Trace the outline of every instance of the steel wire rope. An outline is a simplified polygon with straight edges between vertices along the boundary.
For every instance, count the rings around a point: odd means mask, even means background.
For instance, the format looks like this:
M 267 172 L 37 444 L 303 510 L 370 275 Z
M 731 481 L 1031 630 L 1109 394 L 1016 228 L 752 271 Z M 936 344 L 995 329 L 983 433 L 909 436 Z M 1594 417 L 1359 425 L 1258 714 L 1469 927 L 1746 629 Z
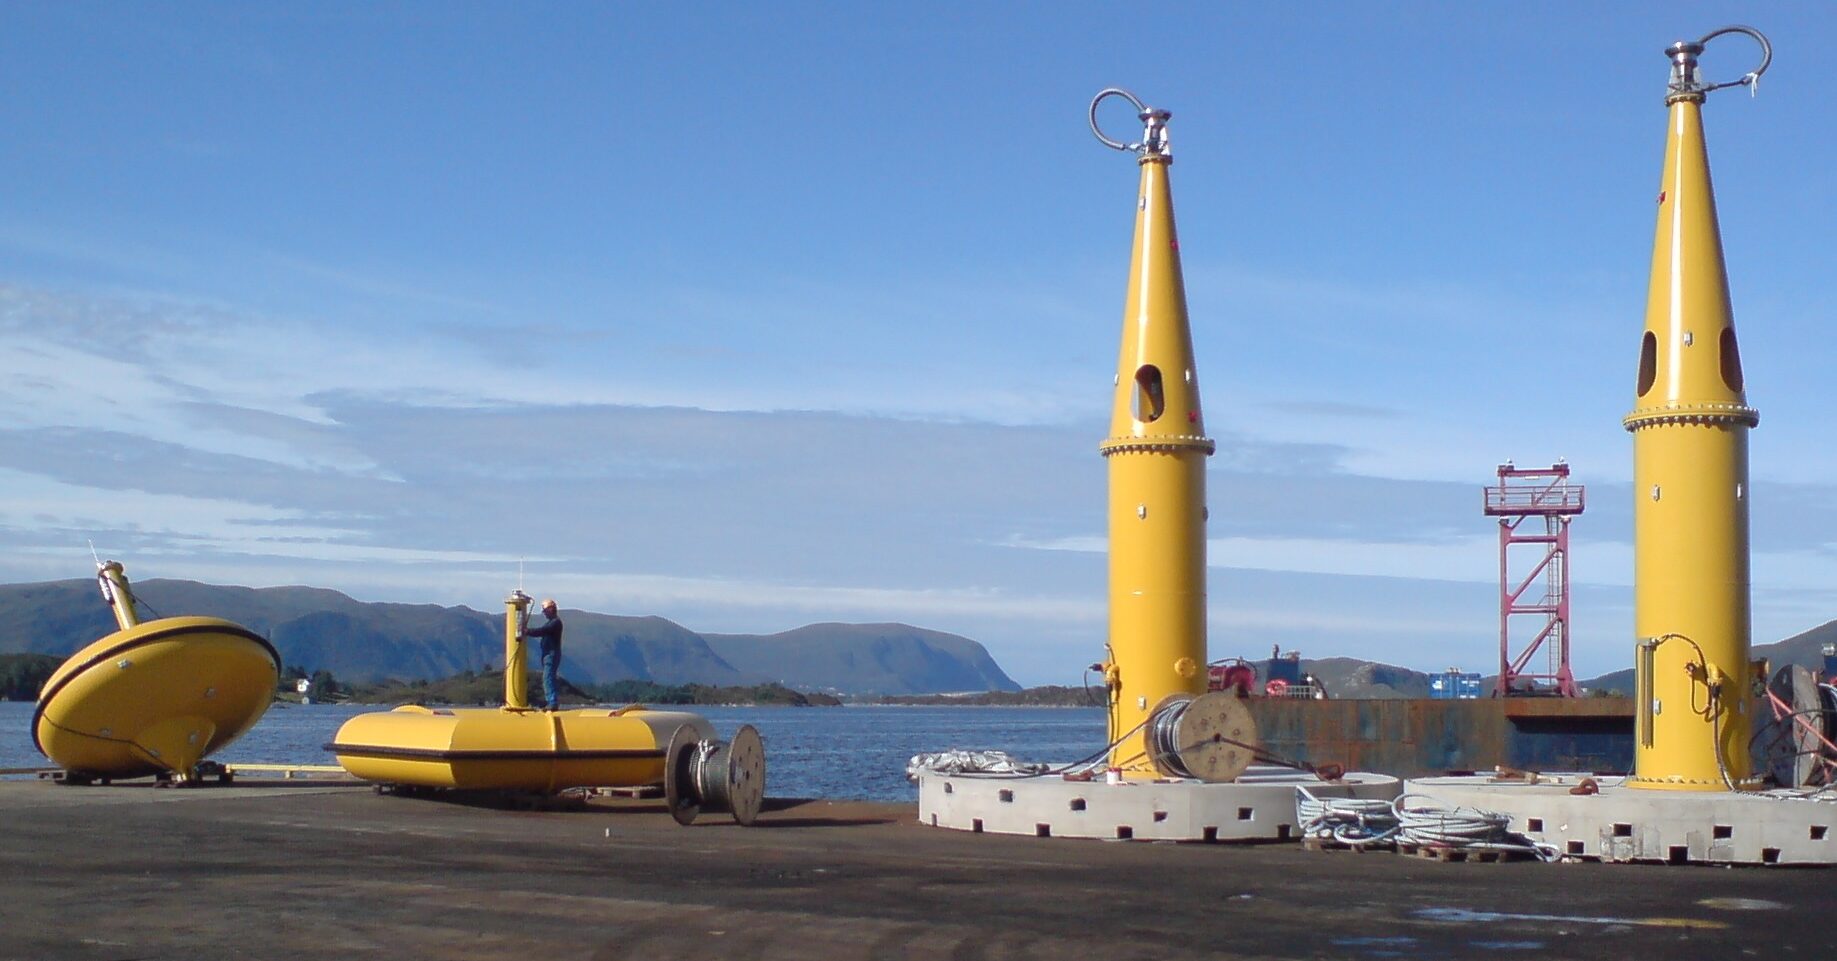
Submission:
M 138 610 L 144 607 L 146 611 L 152 615 L 154 619 L 163 619 L 164 615 L 160 613 L 136 594 L 131 584 L 124 581 L 120 586 L 126 601 L 138 620 Z M 113 600 L 116 586 L 115 582 L 108 578 L 106 573 L 98 572 L 97 581 L 101 584 L 105 599 Z
M 1562 853 L 1556 846 L 1542 842 L 1535 842 L 1509 831 L 1510 815 L 1462 806 L 1448 807 L 1438 799 L 1428 795 L 1407 793 L 1399 796 L 1392 804 L 1399 824 L 1395 836 L 1398 843 L 1469 850 L 1530 853 L 1546 861 L 1560 860 Z M 1423 802 L 1412 807 L 1411 799 Z
M 1047 767 L 1040 771 L 1019 772 L 964 771 L 956 772 L 950 776 L 989 779 L 1024 779 L 1065 775 L 1078 773 L 1093 766 L 1107 754 L 1143 728 L 1149 722 L 1145 720 L 1101 748 L 1084 757 L 1057 768 Z M 1134 760 L 1139 754 L 1124 760 Z
M 1704 93 L 1735 86 L 1748 86 L 1752 95 L 1757 94 L 1759 76 L 1767 70 L 1771 63 L 1772 49 L 1769 40 L 1755 28 L 1739 24 L 1730 24 L 1712 31 L 1697 40 L 1697 46 L 1706 47 L 1709 41 L 1718 37 L 1734 33 L 1743 34 L 1755 40 L 1761 47 L 1762 59 L 1759 65 L 1736 80 L 1714 84 L 1698 84 L 1689 92 Z
M 1762 749 L 1771 757 L 1782 741 L 1796 740 L 1796 734 L 1802 719 L 1815 717 L 1821 722 L 1827 720 L 1828 712 L 1822 708 L 1812 708 L 1806 710 L 1790 712 L 1774 719 L 1774 727 L 1755 730 L 1749 740 L 1748 746 L 1750 754 L 1754 753 L 1756 745 L 1765 734 L 1773 733 Z M 1789 755 L 1795 760 L 1808 756 L 1818 758 L 1829 773 L 1837 773 L 1837 760 L 1821 747 L 1814 747 L 1808 750 L 1800 750 L 1794 743 Z M 1809 793 L 1815 794 L 1828 791 L 1837 786 L 1837 779 L 1832 779 Z M 1817 732 L 1824 743 L 1829 745 L 1829 738 L 1821 732 Z M 1803 785 L 1792 785 L 1795 791 Z
M 1296 818 L 1301 836 L 1334 841 L 1354 847 L 1389 842 L 1399 830 L 1400 823 L 1392 802 L 1380 799 L 1354 798 L 1320 798 L 1303 786 L 1296 785 Z
M 1123 98 L 1135 107 L 1139 115 L 1145 119 L 1152 109 L 1132 93 L 1122 88 L 1111 87 L 1100 91 L 1091 102 L 1089 109 L 1090 128 L 1098 140 L 1106 146 L 1119 151 L 1128 152 L 1141 152 L 1146 145 L 1142 143 L 1116 141 L 1104 135 L 1097 120 L 1097 108 L 1104 99 L 1114 96 Z
M 1293 759 L 1264 750 L 1261 746 L 1220 735 L 1183 745 L 1177 743 L 1178 723 L 1194 700 L 1175 703 L 1149 720 L 1155 724 L 1150 733 L 1150 745 L 1154 752 L 1151 756 L 1156 763 L 1168 762 L 1168 766 L 1185 777 L 1193 777 L 1180 759 L 1181 753 L 1210 743 L 1221 743 L 1240 748 L 1250 753 L 1252 760 L 1262 763 L 1302 771 L 1319 776 L 1319 767 L 1308 762 Z

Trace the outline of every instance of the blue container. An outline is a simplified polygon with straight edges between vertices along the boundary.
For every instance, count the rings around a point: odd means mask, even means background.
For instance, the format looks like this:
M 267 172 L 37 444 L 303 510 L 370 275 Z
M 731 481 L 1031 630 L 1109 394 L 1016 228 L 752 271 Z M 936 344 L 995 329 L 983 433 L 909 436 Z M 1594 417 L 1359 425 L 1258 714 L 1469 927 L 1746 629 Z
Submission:
M 1478 699 L 1481 695 L 1481 675 L 1477 673 L 1465 673 L 1457 671 L 1448 671 L 1438 675 L 1432 675 L 1430 679 L 1430 698 L 1435 699 Z

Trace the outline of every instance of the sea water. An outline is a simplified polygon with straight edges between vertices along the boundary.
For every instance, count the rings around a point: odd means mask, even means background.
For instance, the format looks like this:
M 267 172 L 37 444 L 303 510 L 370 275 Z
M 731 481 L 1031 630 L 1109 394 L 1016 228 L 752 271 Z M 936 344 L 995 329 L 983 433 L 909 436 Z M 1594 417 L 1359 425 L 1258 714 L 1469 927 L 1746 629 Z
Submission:
M 952 749 L 1003 750 L 1022 760 L 1062 762 L 1082 759 L 1105 745 L 1105 716 L 1100 708 L 846 706 L 821 708 L 751 707 L 665 707 L 695 712 L 709 719 L 720 737 L 727 738 L 742 724 L 753 724 L 765 742 L 768 792 L 770 796 L 855 800 L 916 801 L 916 789 L 905 777 L 906 763 L 914 754 Z M 374 705 L 299 705 L 277 702 L 250 732 L 213 758 L 226 763 L 336 764 L 324 747 L 343 722 L 356 714 L 388 708 Z M 34 749 L 30 728 L 34 705 L 30 703 L 0 702 L 0 768 L 36 767 L 50 764 Z

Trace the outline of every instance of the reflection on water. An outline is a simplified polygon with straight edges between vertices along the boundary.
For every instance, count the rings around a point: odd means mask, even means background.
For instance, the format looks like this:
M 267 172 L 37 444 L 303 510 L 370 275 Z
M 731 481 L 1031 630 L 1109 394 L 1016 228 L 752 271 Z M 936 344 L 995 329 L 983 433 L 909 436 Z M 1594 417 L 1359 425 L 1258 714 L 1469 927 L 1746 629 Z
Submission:
M 1102 709 L 936 707 L 728 708 L 688 708 L 707 717 L 725 738 L 740 724 L 753 724 L 766 742 L 768 793 L 775 796 L 902 801 L 916 800 L 916 789 L 904 779 L 905 764 L 913 754 L 957 748 L 1003 750 L 1023 759 L 1061 762 L 1081 758 L 1104 745 L 1105 724 Z M 346 718 L 381 707 L 337 705 L 296 705 L 276 703 L 250 733 L 214 758 L 225 762 L 319 764 L 335 763 L 323 748 Z M 39 766 L 48 763 L 33 747 L 29 727 L 34 704 L 0 702 L 0 768 Z

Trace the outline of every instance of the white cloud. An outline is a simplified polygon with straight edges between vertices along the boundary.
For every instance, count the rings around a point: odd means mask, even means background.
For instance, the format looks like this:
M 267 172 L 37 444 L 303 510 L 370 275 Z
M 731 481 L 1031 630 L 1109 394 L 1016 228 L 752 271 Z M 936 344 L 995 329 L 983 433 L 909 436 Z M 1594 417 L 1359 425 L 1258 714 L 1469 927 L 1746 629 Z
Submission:
M 364 336 L 205 306 L 65 296 L 0 288 L 0 410 L 14 425 L 0 434 L 0 524 L 22 544 L 0 562 L 14 578 L 71 577 L 87 571 L 85 539 L 144 558 L 136 573 L 253 585 L 313 583 L 369 600 L 428 600 L 491 607 L 527 559 L 530 583 L 585 608 L 666 615 L 696 630 L 774 631 L 816 620 L 899 620 L 976 637 L 1025 682 L 1058 681 L 1101 652 L 1106 620 L 1100 536 L 1087 535 L 1102 513 L 1101 412 L 1084 427 L 1023 425 L 1065 410 L 1056 373 L 1022 381 L 985 378 L 986 365 L 904 377 L 888 357 L 831 378 L 797 367 L 763 369 L 756 356 L 680 354 L 673 371 L 630 377 L 596 368 L 602 345 L 509 368 L 487 332 L 378 330 Z M 1259 409 L 1256 439 L 1218 428 L 1222 449 L 1207 475 L 1214 502 L 1210 618 L 1214 655 L 1260 652 L 1269 642 L 1416 665 L 1489 660 L 1496 629 L 1496 540 L 1477 502 L 1495 459 L 1472 460 L 1483 439 L 1356 395 L 1266 399 L 1207 389 L 1215 410 Z M 1631 567 L 1626 511 L 1605 509 L 1576 537 L 1577 631 L 1606 670 L 1621 663 Z M 1837 570 L 1805 525 L 1756 518 L 1756 638 L 1815 615 Z M 1427 449 L 1440 458 L 1426 471 L 1376 469 Z M 1779 502 L 1796 519 L 1823 494 L 1810 486 Z M 1457 482 L 1397 479 L 1426 473 Z
M 182 556 L 188 568 L 201 556 L 222 555 L 269 560 L 280 559 L 346 563 L 479 563 L 514 564 L 516 559 L 495 554 L 445 550 L 426 550 L 365 544 L 367 518 L 352 516 L 337 524 L 302 511 L 221 498 L 184 496 L 74 485 L 8 468 L 0 468 L 0 484 L 9 494 L 0 504 L 0 530 L 34 533 L 39 545 L 15 547 L 15 552 L 48 559 L 86 552 L 91 539 L 100 553 L 114 554 L 126 546 L 111 540 L 132 540 L 136 554 Z M 75 539 L 67 548 L 44 542 L 46 536 L 62 532 Z
M 1429 542 L 1379 542 L 1344 539 L 1255 537 L 1214 538 L 1207 541 L 1207 564 L 1211 568 L 1361 576 L 1397 576 L 1458 582 L 1497 581 L 1497 540 L 1487 537 L 1460 537 Z M 1085 535 L 1034 541 L 1016 537 L 1002 542 L 1008 546 L 1102 554 L 1107 550 L 1107 538 Z

